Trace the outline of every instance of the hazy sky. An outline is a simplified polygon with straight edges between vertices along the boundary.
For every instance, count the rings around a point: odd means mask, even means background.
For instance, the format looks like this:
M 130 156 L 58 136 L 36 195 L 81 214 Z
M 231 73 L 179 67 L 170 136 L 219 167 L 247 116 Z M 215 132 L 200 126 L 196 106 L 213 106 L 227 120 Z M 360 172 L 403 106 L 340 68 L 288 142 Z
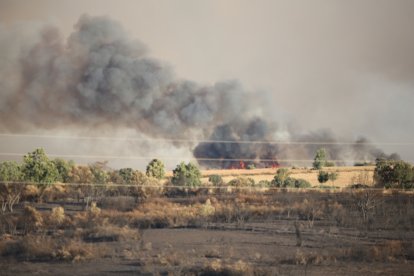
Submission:
M 385 142 L 413 142 L 414 102 L 414 0 L 358 0 L 336 1 L 331 0 L 247 1 L 203 1 L 185 0 L 177 1 L 101 0 L 65 1 L 43 0 L 22 1 L 18 0 L 0 0 L 0 22 L 6 28 L 24 21 L 31 24 L 50 23 L 60 28 L 64 35 L 69 35 L 80 16 L 85 13 L 92 15 L 107 15 L 121 23 L 132 37 L 139 39 L 147 46 L 151 55 L 168 63 L 179 77 L 208 84 L 225 79 L 237 79 L 250 91 L 267 95 L 269 107 L 274 109 L 274 115 L 283 127 L 315 131 L 319 129 L 330 129 L 338 136 L 348 140 L 363 135 L 374 141 Z M 402 157 L 414 159 L 414 151 L 411 146 L 389 148 L 401 153 Z

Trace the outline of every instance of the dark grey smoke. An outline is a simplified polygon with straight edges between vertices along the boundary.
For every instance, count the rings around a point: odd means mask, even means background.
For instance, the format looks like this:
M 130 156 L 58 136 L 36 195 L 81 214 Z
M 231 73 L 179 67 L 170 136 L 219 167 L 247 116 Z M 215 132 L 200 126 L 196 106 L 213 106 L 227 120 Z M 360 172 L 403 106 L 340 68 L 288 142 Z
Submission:
M 10 44 L 2 45 L 2 52 L 7 53 L 17 46 L 20 50 L 13 63 L 13 71 L 16 76 L 2 75 L 1 80 L 3 86 L 13 82 L 9 87 L 2 89 L 1 123 L 3 129 L 18 130 L 37 127 L 48 128 L 60 127 L 64 124 L 87 125 L 100 126 L 105 124 L 136 128 L 153 136 L 183 137 L 211 125 L 232 120 L 245 108 L 245 91 L 235 82 L 225 82 L 206 87 L 184 80 L 177 80 L 168 66 L 148 56 L 146 49 L 140 42 L 130 40 L 120 25 L 106 17 L 96 17 L 82 16 L 75 26 L 75 30 L 65 43 L 61 38 L 58 31 L 51 27 L 43 28 L 35 39 L 29 40 L 27 45 L 16 45 Z M 2 63 L 2 67 L 9 64 Z
M 235 165 L 238 161 L 220 162 L 202 161 L 201 158 L 254 159 L 250 162 L 267 166 L 277 163 L 277 158 L 297 158 L 310 159 L 319 146 L 313 145 L 284 146 L 267 143 L 254 144 L 236 143 L 240 141 L 272 141 L 277 130 L 275 122 L 255 115 L 258 108 L 257 101 L 235 81 L 220 82 L 207 86 L 177 78 L 169 66 L 149 56 L 146 47 L 138 41 L 131 40 L 118 23 L 106 17 L 92 17 L 84 15 L 78 21 L 73 32 L 67 40 L 62 39 L 58 30 L 53 27 L 44 27 L 35 33 L 22 30 L 7 30 L 0 27 L 0 91 L 1 95 L 0 108 L 0 129 L 4 131 L 29 131 L 35 129 L 52 129 L 70 126 L 90 128 L 113 127 L 134 128 L 147 136 L 174 139 L 209 138 L 213 140 L 229 140 L 235 143 L 203 143 L 195 147 L 194 154 L 205 167 L 227 167 Z M 316 132 L 305 135 L 290 134 L 293 141 L 336 141 L 330 133 Z M 364 158 L 370 158 L 379 154 L 371 148 L 359 147 L 356 152 Z M 337 146 L 329 145 L 328 150 L 332 158 L 339 159 L 343 150 Z M 261 162 L 262 159 L 275 160 L 270 162 Z
M 194 150 L 194 156 L 198 158 L 201 165 L 208 167 L 219 168 L 239 168 L 241 159 L 251 159 L 249 160 L 244 160 L 245 167 L 251 164 L 261 167 L 269 167 L 277 165 L 278 148 L 277 144 L 264 143 L 273 139 L 269 136 L 276 131 L 276 126 L 267 122 L 260 118 L 254 118 L 250 120 L 245 120 L 242 118 L 235 122 L 217 126 L 208 140 L 217 141 L 229 141 L 227 142 L 212 142 L 200 143 Z M 261 142 L 259 143 L 241 143 L 241 141 L 246 142 Z M 202 159 L 223 159 L 216 161 Z

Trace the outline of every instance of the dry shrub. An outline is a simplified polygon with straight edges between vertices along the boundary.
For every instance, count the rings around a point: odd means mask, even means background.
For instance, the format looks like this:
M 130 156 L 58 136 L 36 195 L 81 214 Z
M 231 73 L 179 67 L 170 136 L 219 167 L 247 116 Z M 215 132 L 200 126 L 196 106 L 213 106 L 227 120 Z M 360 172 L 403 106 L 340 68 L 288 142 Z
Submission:
M 65 215 L 64 208 L 59 206 L 60 207 L 56 207 L 52 208 L 51 212 L 48 217 L 48 224 L 53 226 L 57 227 L 62 224 L 65 220 Z
M 300 265 L 314 265 L 327 264 L 334 263 L 337 261 L 335 256 L 333 255 L 335 254 L 322 254 L 318 252 L 305 252 L 301 249 L 298 249 L 293 257 L 288 259 L 281 260 L 282 265 L 283 264 Z
M 306 253 L 300 250 L 297 250 L 295 256 L 295 264 L 302 265 L 310 265 L 308 264 L 318 265 L 327 262 L 336 262 L 336 260 L 334 256 L 330 255 L 329 256 L 314 252 Z
M 134 197 L 130 196 L 116 196 L 112 197 L 106 197 L 102 198 L 99 202 L 99 206 L 103 209 L 112 209 L 120 211 L 129 211 L 133 210 L 136 206 L 136 200 Z
M 60 183 L 56 183 L 54 184 L 49 186 L 44 189 L 42 196 L 45 201 L 55 201 L 65 199 L 67 198 L 66 187 L 64 184 Z
M 50 237 L 46 236 L 36 236 L 29 235 L 17 240 L 12 240 L 0 241 L 0 256 L 7 258 L 13 258 L 18 260 L 35 261 L 49 261 L 53 260 L 78 261 L 97 257 L 102 252 L 102 247 L 98 252 L 98 249 L 94 247 L 79 241 L 69 240 L 61 240 L 57 241 Z
M 163 228 L 168 227 L 173 225 L 178 226 L 187 225 L 189 220 L 197 215 L 197 209 L 191 206 L 184 206 L 177 204 L 172 203 L 165 200 L 160 199 L 156 199 L 144 203 L 132 212 L 128 213 L 130 220 L 131 225 L 136 226 L 140 228 Z
M 33 207 L 29 206 L 25 206 L 23 213 L 19 220 L 19 224 L 22 225 L 24 235 L 25 234 L 37 232 L 43 228 L 44 224 L 44 220 L 42 214 L 39 212 Z
M 318 201 L 311 199 L 306 199 L 306 198 L 301 202 L 297 202 L 293 205 L 293 209 L 298 215 L 300 219 L 309 221 L 308 222 L 310 227 L 313 227 L 314 221 L 315 219 L 318 220 L 322 219 L 324 215 L 324 206 L 323 202 Z
M 207 199 L 205 203 L 199 206 L 199 212 L 201 216 L 207 217 L 213 215 L 215 212 L 215 208 L 216 207 L 212 206 L 210 199 Z
M 264 204 L 252 204 L 251 202 L 247 203 L 243 201 L 236 200 L 236 202 L 224 203 L 217 203 L 212 205 L 215 207 L 215 212 L 212 218 L 213 221 L 218 222 L 242 222 L 251 220 L 258 219 L 264 220 L 283 212 L 284 208 L 277 203 L 273 203 L 272 205 Z
M 33 260 L 44 261 L 51 260 L 53 256 L 52 256 L 54 244 L 52 240 L 48 237 L 40 237 L 28 235 L 18 240 L 7 241 L 0 247 L 0 252 L 3 257 L 10 257 L 15 258 L 21 260 Z
M 92 202 L 91 206 L 88 211 L 79 212 L 74 215 L 72 220 L 71 223 L 73 227 L 87 228 L 91 228 L 97 225 L 101 225 L 102 224 L 104 219 L 101 215 L 101 209 L 96 206 L 96 203 Z
M 106 220 L 103 224 L 90 229 L 86 230 L 83 235 L 85 241 L 94 242 L 104 242 L 132 240 L 139 240 L 140 236 L 139 232 L 135 229 L 131 229 L 127 226 L 121 227 L 115 225 L 111 225 Z
M 40 192 L 39 188 L 35 185 L 25 185 L 25 187 L 22 193 L 22 200 L 25 201 L 36 201 L 40 194 Z
M 16 234 L 17 226 L 19 222 L 19 217 L 16 215 L 12 213 L 7 213 L 5 214 L 0 214 L 0 235 L 4 235 L 6 234 L 11 235 L 15 235 Z
M 391 261 L 395 261 L 399 259 L 406 260 L 412 249 L 412 244 L 406 243 L 400 240 L 390 240 L 378 245 L 372 246 L 366 246 L 360 245 L 344 250 L 344 258 L 353 260 L 354 261 L 364 261 L 368 262 L 377 261 L 384 262 Z
M 79 241 L 69 240 L 64 244 L 54 251 L 52 255 L 54 259 L 66 261 L 71 261 L 76 262 L 94 258 L 98 256 L 103 253 L 101 247 L 98 252 L 96 247 L 91 246 Z
M 188 274 L 203 275 L 235 275 L 233 276 L 240 275 L 253 275 L 258 274 L 251 265 L 240 260 L 234 263 L 226 263 L 221 260 L 214 260 L 204 264 L 204 266 L 200 267 L 194 267 L 188 270 Z
M 349 218 L 349 213 L 347 216 L 347 213 L 345 209 L 342 204 L 341 204 L 336 201 L 335 202 L 328 204 L 326 212 L 329 218 L 334 220 L 338 226 L 343 225 Z
M 129 225 L 129 226 L 143 229 L 150 228 L 164 228 L 173 226 L 177 227 L 186 226 L 196 226 L 209 220 L 209 218 L 213 216 L 216 211 L 215 206 L 208 200 L 203 204 L 198 203 L 191 205 L 183 205 L 171 202 L 165 199 L 150 199 L 140 205 L 132 211 L 128 212 L 122 212 L 114 210 L 103 210 L 101 216 L 109 219 L 110 223 L 121 226 Z

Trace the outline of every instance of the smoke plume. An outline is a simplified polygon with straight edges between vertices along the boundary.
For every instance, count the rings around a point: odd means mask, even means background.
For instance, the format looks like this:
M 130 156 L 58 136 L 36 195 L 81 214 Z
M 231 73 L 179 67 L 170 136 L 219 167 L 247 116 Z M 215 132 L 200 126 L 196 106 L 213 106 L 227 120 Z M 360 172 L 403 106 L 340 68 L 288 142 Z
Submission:
M 0 129 L 10 132 L 29 132 L 35 129 L 57 129 L 66 127 L 101 128 L 131 128 L 148 137 L 172 139 L 205 139 L 217 141 L 185 146 L 194 147 L 194 155 L 205 167 L 230 167 L 238 164 L 238 159 L 249 159 L 251 163 L 267 166 L 278 164 L 278 159 L 299 158 L 309 160 L 320 145 L 311 144 L 281 145 L 270 143 L 277 138 L 278 126 L 266 110 L 260 110 L 259 100 L 246 90 L 236 81 L 224 81 L 207 86 L 177 78 L 170 66 L 150 56 L 146 48 L 141 42 L 130 39 L 120 24 L 106 17 L 91 17 L 84 14 L 76 24 L 72 33 L 65 41 L 57 28 L 45 26 L 35 31 L 22 28 L 12 29 L 0 28 L 0 94 Z M 332 144 L 326 146 L 331 158 L 338 159 L 347 152 L 356 158 L 371 159 L 384 153 L 362 143 L 359 147 L 342 147 Z M 289 139 L 299 142 L 335 142 L 335 136 L 327 131 L 304 134 L 290 132 Z M 231 159 L 222 161 L 202 160 L 209 159 Z

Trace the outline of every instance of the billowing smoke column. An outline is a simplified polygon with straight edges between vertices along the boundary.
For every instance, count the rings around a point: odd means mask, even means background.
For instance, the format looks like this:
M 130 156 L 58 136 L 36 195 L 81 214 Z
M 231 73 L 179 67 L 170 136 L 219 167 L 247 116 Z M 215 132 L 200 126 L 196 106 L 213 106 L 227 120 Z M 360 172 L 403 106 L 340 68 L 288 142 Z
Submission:
M 275 123 L 256 116 L 257 103 L 236 81 L 221 82 L 208 86 L 203 86 L 193 82 L 177 79 L 169 67 L 148 55 L 145 47 L 138 41 L 130 40 L 120 25 L 106 17 L 92 17 L 84 15 L 78 21 L 73 32 L 66 41 L 62 39 L 57 28 L 45 27 L 34 34 L 21 29 L 17 30 L 8 30 L 0 27 L 0 90 L 1 95 L 0 108 L 0 129 L 8 131 L 29 131 L 33 129 L 51 129 L 67 126 L 91 127 L 98 128 L 104 126 L 133 128 L 149 137 L 158 137 L 170 139 L 206 139 L 220 141 L 231 141 L 231 143 L 201 143 L 194 148 L 194 155 L 205 167 L 230 167 L 239 165 L 238 159 L 250 159 L 249 163 L 261 164 L 265 166 L 277 165 L 277 158 L 289 156 L 294 153 L 309 159 L 315 152 L 315 145 L 299 145 L 294 149 L 266 142 L 274 139 L 274 135 L 277 130 Z M 332 141 L 331 136 L 311 135 L 305 138 L 291 133 L 291 139 L 301 140 Z M 334 159 L 339 156 L 340 150 L 331 145 L 329 151 Z M 364 158 L 376 153 L 371 148 L 364 152 Z M 231 159 L 226 161 L 213 161 L 205 159 Z M 244 143 L 249 142 L 260 141 L 262 143 Z M 364 151 L 362 147 L 357 152 Z
M 198 129 L 233 120 L 244 108 L 246 94 L 236 82 L 217 83 L 213 86 L 203 87 L 188 81 L 177 80 L 170 69 L 158 61 L 147 56 L 145 48 L 140 42 L 129 40 L 124 31 L 119 24 L 105 17 L 96 17 L 82 16 L 66 44 L 62 41 L 57 30 L 49 27 L 42 29 L 38 37 L 16 45 L 15 41 L 7 42 L 9 34 L 3 34 L 1 48 L 2 58 L 7 61 L 1 64 L 1 89 L 2 97 L 0 109 L 2 128 L 11 129 L 26 129 L 31 126 L 49 128 L 68 124 L 128 126 L 136 128 L 152 136 L 169 137 L 185 137 Z

